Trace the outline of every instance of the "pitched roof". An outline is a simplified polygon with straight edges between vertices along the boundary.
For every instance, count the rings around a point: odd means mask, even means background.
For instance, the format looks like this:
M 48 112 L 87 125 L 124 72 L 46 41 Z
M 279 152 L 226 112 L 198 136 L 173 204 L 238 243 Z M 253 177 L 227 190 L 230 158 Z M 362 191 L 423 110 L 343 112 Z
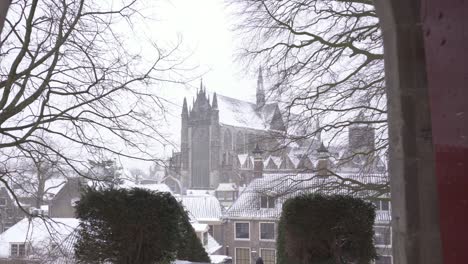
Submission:
M 277 107 L 277 103 L 267 104 L 259 110 L 256 104 L 249 102 L 225 96 L 221 95 L 217 95 L 219 114 L 219 119 L 221 124 L 238 127 L 242 127 L 260 130 L 271 130 L 272 119 L 273 119 Z
M 343 179 L 348 181 L 346 187 L 343 186 L 343 180 L 335 176 L 319 177 L 311 173 L 281 173 L 277 174 L 266 174 L 261 178 L 254 179 L 246 188 L 225 214 L 226 218 L 266 219 L 276 219 L 280 218 L 282 205 L 286 199 L 302 194 L 315 192 L 341 194 L 364 195 L 372 195 L 371 191 L 365 193 L 352 182 L 357 180 L 360 182 L 368 184 L 386 184 L 388 180 L 384 174 L 370 174 L 365 176 L 353 174 L 339 174 Z M 262 195 L 275 196 L 276 198 L 275 208 L 260 208 L 260 200 Z
M 216 191 L 236 191 L 237 189 L 236 184 L 234 183 L 220 183 L 216 189 Z
M 189 212 L 190 217 L 195 219 L 197 221 L 218 221 L 221 219 L 222 213 L 221 205 L 217 199 L 217 198 L 211 195 L 185 195 L 179 197 L 183 205 Z
M 33 257 L 40 258 L 45 254 L 47 254 L 53 245 L 57 246 L 61 246 L 62 242 L 77 228 L 79 223 L 78 219 L 72 218 L 44 218 L 46 219 L 38 218 L 24 218 L 0 235 L 0 257 L 8 257 L 9 251 L 10 243 L 29 243 L 34 248 Z

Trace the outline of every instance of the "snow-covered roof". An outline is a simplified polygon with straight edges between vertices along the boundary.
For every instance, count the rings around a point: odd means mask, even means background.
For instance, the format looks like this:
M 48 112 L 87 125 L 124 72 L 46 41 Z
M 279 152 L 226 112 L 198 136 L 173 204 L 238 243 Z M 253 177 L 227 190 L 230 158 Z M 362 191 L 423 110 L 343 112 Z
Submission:
M 266 104 L 263 108 L 257 109 L 256 103 L 253 103 L 237 99 L 221 95 L 217 95 L 220 123 L 223 124 L 238 127 L 242 127 L 260 130 L 271 130 L 271 122 L 278 104 Z
M 216 189 L 216 191 L 236 191 L 237 189 L 236 184 L 234 183 L 220 183 Z
M 191 223 L 192 227 L 194 228 L 195 232 L 207 232 L 209 228 L 210 227 L 206 224 L 196 223 Z
M 28 243 L 35 249 L 34 251 L 38 253 L 42 250 L 48 250 L 52 244 L 56 245 L 60 245 L 64 240 L 68 236 L 77 228 L 79 223 L 78 219 L 72 218 L 44 218 L 46 219 L 38 218 L 25 218 L 20 221 L 1 234 L 0 235 L 0 257 L 8 257 L 9 253 L 10 243 Z
M 186 191 L 187 195 L 197 195 L 201 196 L 206 195 L 214 195 L 215 193 L 215 191 L 214 190 L 210 190 L 194 189 L 189 189 Z
M 295 167 L 297 168 L 298 164 L 299 166 L 300 160 L 296 155 L 289 154 L 291 155 L 288 155 L 289 159 L 290 159 L 294 166 Z
M 189 213 L 189 216 L 197 221 L 218 221 L 221 219 L 222 213 L 221 205 L 217 198 L 211 195 L 185 195 L 179 197 L 183 205 Z
M 228 260 L 230 260 L 233 258 L 225 255 L 209 255 L 211 262 L 211 263 L 216 264 L 224 263 Z
M 247 159 L 248 155 L 249 154 L 238 154 L 238 159 L 241 166 L 242 167 L 243 167 Z
M 222 247 L 210 234 L 207 234 L 208 237 L 207 242 L 207 243 L 204 247 L 207 253 L 210 254 L 214 253 Z M 191 224 L 195 232 L 208 232 L 209 228 L 210 227 L 206 224 L 202 224 L 197 222 L 192 222 Z
M 321 177 L 311 173 L 278 173 L 276 174 L 264 174 L 262 178 L 255 178 L 241 193 L 239 197 L 226 212 L 224 217 L 229 218 L 262 219 L 276 219 L 280 218 L 282 205 L 286 199 L 302 194 L 315 192 L 341 194 L 350 194 L 360 196 L 373 195 L 372 191 L 363 191 L 361 187 L 353 184 L 353 180 L 370 185 L 381 186 L 388 184 L 388 177 L 384 174 L 371 174 L 367 175 L 345 174 L 340 174 L 340 178 L 336 176 Z M 260 208 L 260 200 L 262 195 L 275 196 L 276 198 L 275 208 Z
M 28 218 L 24 218 L 4 232 L 0 236 L 0 243 L 6 242 L 11 243 L 19 243 L 27 241 L 39 241 L 43 240 L 52 236 L 58 236 L 62 238 L 69 235 L 78 225 L 79 221 L 75 218 L 52 218 L 48 219 L 34 218 L 30 219 Z
M 281 157 L 274 156 L 270 156 L 270 159 L 274 162 L 276 166 L 280 166 L 281 162 Z
M 164 183 L 150 184 L 136 184 L 130 181 L 125 181 L 119 186 L 122 188 L 128 189 L 133 188 L 137 188 L 146 189 L 151 191 L 164 192 L 172 193 L 171 189 L 165 184 Z
M 212 254 L 219 250 L 222 246 L 209 234 L 208 235 L 208 241 L 207 245 L 204 246 L 205 249 L 208 254 Z

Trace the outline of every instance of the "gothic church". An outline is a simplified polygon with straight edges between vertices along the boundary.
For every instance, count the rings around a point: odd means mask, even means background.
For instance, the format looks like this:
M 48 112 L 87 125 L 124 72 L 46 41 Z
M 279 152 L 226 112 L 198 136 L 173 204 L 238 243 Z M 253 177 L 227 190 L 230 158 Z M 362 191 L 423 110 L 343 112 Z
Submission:
M 217 187 L 220 182 L 238 182 L 242 175 L 235 175 L 233 168 L 238 162 L 239 155 L 248 156 L 259 142 L 263 143 L 265 148 L 276 144 L 271 135 L 285 133 L 285 125 L 277 103 L 266 103 L 262 72 L 259 70 L 256 95 L 256 103 L 247 102 L 214 93 L 211 101 L 202 83 L 191 108 L 188 107 L 186 98 L 184 98 L 181 117 L 181 151 L 178 157 L 180 174 L 183 186 L 189 188 L 211 189 Z

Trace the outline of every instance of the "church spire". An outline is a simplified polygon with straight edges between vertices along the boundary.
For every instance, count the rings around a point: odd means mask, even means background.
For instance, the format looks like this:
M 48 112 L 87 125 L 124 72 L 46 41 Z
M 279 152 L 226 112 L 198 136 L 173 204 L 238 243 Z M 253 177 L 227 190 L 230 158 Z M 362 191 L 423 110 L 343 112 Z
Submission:
M 200 89 L 198 93 L 197 91 L 197 94 L 202 92 L 203 88 L 203 78 L 201 78 L 200 81 Z
M 265 95 L 263 79 L 262 69 L 263 68 L 259 67 L 258 79 L 257 81 L 256 100 L 257 108 L 262 108 L 265 104 Z
M 187 102 L 186 98 L 184 96 L 182 111 L 182 116 L 184 117 L 188 117 L 188 113 Z
M 217 96 L 216 91 L 213 96 L 212 103 L 212 108 L 214 109 L 218 109 L 218 107 Z

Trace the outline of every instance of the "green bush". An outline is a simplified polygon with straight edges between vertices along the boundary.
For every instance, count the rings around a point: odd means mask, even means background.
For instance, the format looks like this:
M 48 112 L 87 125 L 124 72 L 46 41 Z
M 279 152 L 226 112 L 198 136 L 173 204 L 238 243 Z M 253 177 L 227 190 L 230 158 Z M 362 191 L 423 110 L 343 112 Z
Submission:
M 200 241 L 197 237 L 181 204 L 169 193 L 154 192 L 142 189 L 135 188 L 130 190 L 120 189 L 111 189 L 101 190 L 87 189 L 83 194 L 77 208 L 77 213 L 80 223 L 77 242 L 75 246 L 75 256 L 80 263 L 102 263 L 106 262 L 132 264 L 167 263 L 177 258 L 192 261 L 210 261 Z M 185 252 L 191 252 L 190 256 Z
M 337 195 L 328 196 L 316 194 L 308 194 L 287 200 L 284 204 L 278 228 L 277 252 L 278 264 L 309 264 L 368 263 L 377 256 L 373 242 L 374 233 L 373 228 L 375 217 L 375 209 L 372 204 L 361 199 L 349 196 Z

